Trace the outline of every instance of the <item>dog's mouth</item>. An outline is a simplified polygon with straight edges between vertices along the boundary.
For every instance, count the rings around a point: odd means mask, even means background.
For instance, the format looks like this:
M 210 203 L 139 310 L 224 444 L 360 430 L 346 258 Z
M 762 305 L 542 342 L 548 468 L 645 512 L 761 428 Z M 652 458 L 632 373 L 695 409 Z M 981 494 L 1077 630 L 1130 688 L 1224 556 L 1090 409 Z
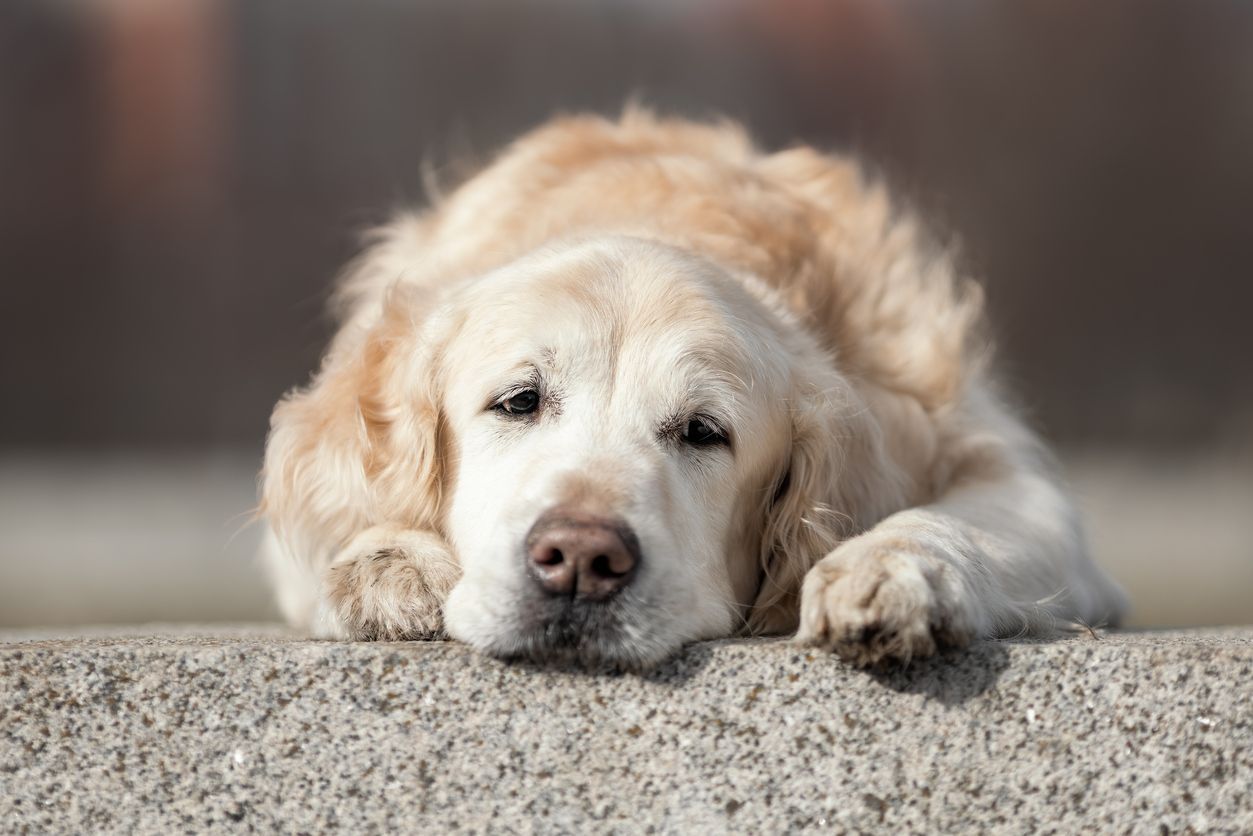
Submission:
M 522 619 L 530 626 L 520 630 L 530 655 L 537 659 L 574 654 L 593 662 L 611 654 L 613 648 L 621 644 L 625 630 L 623 624 L 628 617 L 624 603 L 616 598 L 610 601 L 599 603 L 574 600 L 552 600 L 531 603 Z
M 575 600 L 547 600 L 531 602 L 523 611 L 509 643 L 511 647 L 496 655 L 543 664 L 560 663 L 591 667 L 607 667 L 639 671 L 652 667 L 675 651 L 677 647 L 664 646 L 654 632 L 648 629 L 647 607 L 632 595 L 623 593 L 606 602 L 590 602 Z

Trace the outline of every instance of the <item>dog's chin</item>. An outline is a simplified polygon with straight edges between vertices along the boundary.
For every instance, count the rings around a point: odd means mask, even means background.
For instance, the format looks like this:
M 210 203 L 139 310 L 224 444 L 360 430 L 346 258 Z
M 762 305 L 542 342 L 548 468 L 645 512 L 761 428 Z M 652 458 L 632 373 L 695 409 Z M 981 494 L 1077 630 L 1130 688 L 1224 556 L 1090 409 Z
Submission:
M 681 640 L 658 635 L 655 628 L 659 619 L 649 618 L 647 607 L 627 593 L 602 603 L 589 603 L 560 599 L 540 599 L 523 603 L 509 623 L 487 633 L 478 631 L 464 639 L 478 650 L 499 658 L 547 666 L 568 666 L 600 671 L 647 672 L 677 653 L 682 645 Z

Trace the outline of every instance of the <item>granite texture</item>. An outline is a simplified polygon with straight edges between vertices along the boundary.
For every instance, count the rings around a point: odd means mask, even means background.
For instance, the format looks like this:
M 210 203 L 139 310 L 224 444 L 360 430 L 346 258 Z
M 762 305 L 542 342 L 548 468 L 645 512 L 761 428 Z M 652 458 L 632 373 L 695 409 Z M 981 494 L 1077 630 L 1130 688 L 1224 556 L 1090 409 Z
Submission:
M 303 641 L 269 628 L 217 628 L 145 635 L 114 632 L 67 638 L 27 633 L 0 633 L 0 830 L 23 832 L 324 832 L 328 830 L 458 832 L 743 832 L 820 831 L 1066 833 L 1253 832 L 1253 630 L 1083 635 L 1054 643 L 994 642 L 888 674 L 854 671 L 837 660 L 784 641 L 729 641 L 696 645 L 649 677 L 540 668 L 486 659 L 454 643 L 358 644 Z

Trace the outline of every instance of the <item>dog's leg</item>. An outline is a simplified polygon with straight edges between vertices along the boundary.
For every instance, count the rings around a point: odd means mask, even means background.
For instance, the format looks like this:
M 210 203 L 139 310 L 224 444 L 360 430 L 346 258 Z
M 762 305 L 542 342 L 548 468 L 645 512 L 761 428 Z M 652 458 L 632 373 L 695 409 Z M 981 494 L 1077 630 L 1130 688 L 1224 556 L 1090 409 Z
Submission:
M 460 569 L 448 545 L 434 533 L 375 526 L 361 533 L 335 557 L 323 574 L 324 601 L 316 631 L 321 635 L 362 640 L 402 640 L 440 636 L 443 632 L 442 606 L 460 575 Z
M 996 475 L 960 483 L 931 505 L 898 512 L 860 536 L 847 540 L 810 570 L 803 585 L 799 639 L 831 649 L 845 659 L 861 665 L 923 657 L 944 646 L 961 646 L 973 639 L 1047 633 L 1060 625 L 1077 621 L 1093 624 L 1115 621 L 1123 606 L 1121 591 L 1088 559 L 1076 513 L 1064 492 L 1026 457 Z

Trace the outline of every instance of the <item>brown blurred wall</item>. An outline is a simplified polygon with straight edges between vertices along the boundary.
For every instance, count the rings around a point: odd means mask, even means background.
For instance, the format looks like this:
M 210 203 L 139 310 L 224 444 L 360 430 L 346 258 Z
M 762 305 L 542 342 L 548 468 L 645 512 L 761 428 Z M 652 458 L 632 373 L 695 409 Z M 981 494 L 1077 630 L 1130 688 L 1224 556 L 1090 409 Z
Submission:
M 1226 448 L 1253 440 L 1253 283 L 1249 279 L 1253 234 L 1253 4 L 1209 2 L 842 2 L 436 2 L 292 0 L 198 2 L 10 0 L 0 8 L 0 311 L 0 448 L 259 446 L 274 399 L 313 369 L 328 331 L 321 310 L 329 280 L 353 250 L 355 233 L 397 205 L 422 200 L 421 164 L 481 153 L 557 111 L 614 110 L 632 93 L 670 112 L 740 117 L 770 146 L 799 141 L 855 151 L 927 211 L 988 285 L 1006 366 L 1030 410 L 1050 434 L 1072 444 Z

